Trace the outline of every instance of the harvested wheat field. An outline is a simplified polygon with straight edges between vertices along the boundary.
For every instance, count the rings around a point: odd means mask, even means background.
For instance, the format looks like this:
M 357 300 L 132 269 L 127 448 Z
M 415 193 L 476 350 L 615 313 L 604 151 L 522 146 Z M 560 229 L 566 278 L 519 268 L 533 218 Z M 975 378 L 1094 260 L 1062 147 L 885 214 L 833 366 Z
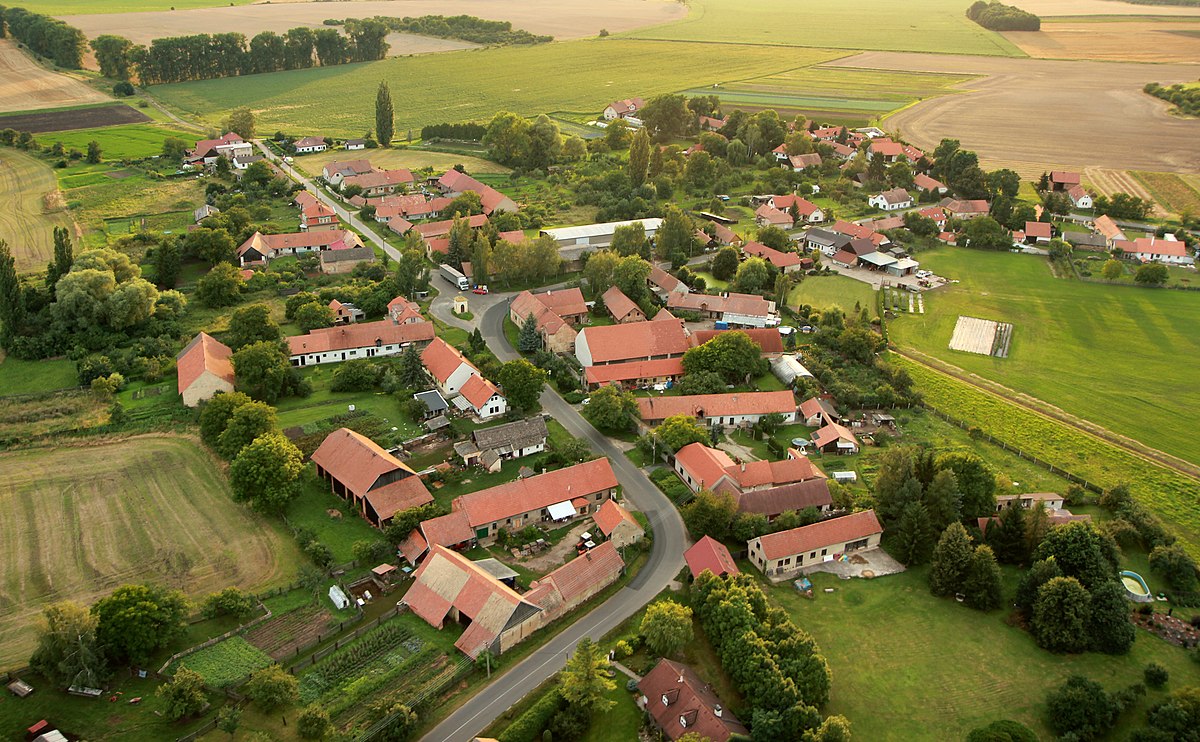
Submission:
M 0 39 L 0 113 L 95 103 L 109 100 L 108 96 L 65 74 L 53 72 L 37 64 L 17 47 L 16 43 L 7 39 Z
M 321 175 L 324 166 L 333 161 L 356 159 L 367 159 L 378 169 L 394 169 L 405 168 L 413 170 L 429 167 L 439 173 L 461 164 L 467 172 L 474 174 L 507 174 L 510 169 L 491 161 L 462 154 L 403 149 L 379 149 L 351 152 L 335 149 L 320 153 L 296 157 L 295 162 L 298 167 L 313 177 Z
M 1167 172 L 1200 172 L 1200 147 L 1196 147 L 1197 124 L 1169 115 L 1166 103 L 1143 93 L 1141 88 L 1152 79 L 1168 84 L 1200 78 L 1200 64 L 1164 64 L 1152 66 L 1130 63 L 993 58 L 947 55 L 870 52 L 824 64 L 828 66 L 982 75 L 977 79 L 960 85 L 966 92 L 920 102 L 887 118 L 883 124 L 921 147 L 932 149 L 943 138 L 959 139 L 963 147 L 977 151 L 985 167 L 1010 167 L 1027 177 L 1054 168 L 1081 170 L 1088 166 L 1119 170 L 1145 170 Z
M 233 584 L 248 589 L 289 580 L 296 561 L 294 544 L 276 528 L 232 501 L 223 475 L 197 442 L 174 436 L 145 436 L 114 442 L 86 441 L 79 446 L 0 452 L 0 561 L 6 567 L 0 578 L 0 668 L 20 666 L 27 660 L 35 640 L 34 620 L 43 605 L 63 599 L 89 604 L 123 584 L 148 581 L 181 588 L 193 598 Z M 172 555 L 186 555 L 193 567 L 182 576 L 165 567 Z
M 11 249 L 19 272 L 26 272 L 43 269 L 53 254 L 52 230 L 55 226 L 71 226 L 71 220 L 65 210 L 53 170 L 44 162 L 26 153 L 8 148 L 0 149 L 0 202 L 5 206 L 0 211 L 0 240 L 6 241 Z
M 1116 0 L 1020 0 L 1016 5 L 1021 8 L 1044 18 L 1059 16 L 1200 16 L 1200 6 L 1174 5 L 1153 5 L 1129 3 Z
M 549 34 L 560 40 L 596 36 L 602 28 L 614 33 L 680 19 L 688 13 L 684 4 L 662 0 L 596 0 L 586 3 L 564 3 L 559 0 L 356 0 L 352 2 L 285 3 L 170 11 L 63 16 L 68 23 L 79 28 L 90 38 L 103 34 L 118 34 L 144 45 L 157 38 L 199 33 L 240 32 L 250 37 L 262 31 L 282 32 L 297 26 L 321 28 L 325 19 L 365 18 L 373 16 L 414 17 L 431 14 L 450 15 L 464 14 L 492 20 L 509 21 L 514 27 L 538 34 Z M 403 34 L 389 35 L 392 57 L 475 47 L 471 43 Z
M 1043 23 L 1039 32 L 1005 32 L 1005 36 L 1027 54 L 1034 58 L 1146 62 L 1194 62 L 1200 59 L 1200 17 L 1190 20 L 1153 21 L 1083 22 L 1070 21 Z

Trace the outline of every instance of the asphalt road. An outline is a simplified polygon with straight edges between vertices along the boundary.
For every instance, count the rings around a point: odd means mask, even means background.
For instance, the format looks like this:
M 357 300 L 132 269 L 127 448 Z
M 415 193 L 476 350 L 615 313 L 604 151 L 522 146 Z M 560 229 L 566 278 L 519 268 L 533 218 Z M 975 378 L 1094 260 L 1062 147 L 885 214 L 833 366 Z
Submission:
M 646 514 L 653 528 L 654 542 L 648 562 L 631 583 L 493 681 L 423 737 L 421 742 L 469 742 L 499 716 L 533 689 L 563 667 L 578 641 L 585 637 L 598 639 L 635 613 L 662 591 L 684 566 L 682 555 L 689 543 L 683 523 L 676 508 L 653 484 L 608 438 L 604 437 L 555 392 L 547 388 L 540 397 L 543 409 L 573 435 L 588 441 L 593 449 L 609 459 L 627 500 Z M 493 303 L 482 315 L 481 331 L 489 347 L 502 362 L 519 357 L 504 337 L 503 320 L 507 313 L 507 300 Z

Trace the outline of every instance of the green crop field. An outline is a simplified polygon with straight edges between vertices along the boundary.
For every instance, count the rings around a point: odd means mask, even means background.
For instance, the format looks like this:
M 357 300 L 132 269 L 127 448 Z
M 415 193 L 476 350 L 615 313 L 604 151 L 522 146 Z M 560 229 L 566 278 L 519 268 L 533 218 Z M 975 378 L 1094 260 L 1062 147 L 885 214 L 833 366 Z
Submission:
M 360 136 L 374 125 L 373 104 L 379 80 L 390 80 L 399 131 L 447 121 L 487 121 L 500 109 L 530 115 L 552 111 L 600 111 L 612 99 L 635 95 L 646 96 L 761 76 L 833 59 L 838 53 L 812 49 L 733 45 L 721 47 L 721 63 L 714 66 L 712 45 L 611 39 L 551 43 L 534 47 L 508 47 L 390 59 L 378 62 L 157 86 L 151 91 L 164 101 L 214 124 L 236 106 L 252 106 L 261 131 L 304 129 L 332 136 Z M 487 82 L 481 84 L 481 71 L 487 70 Z
M 301 556 L 280 524 L 262 519 L 232 501 L 225 478 L 207 453 L 194 440 L 169 436 L 144 436 L 116 442 L 89 441 L 87 445 L 0 452 L 0 508 L 7 516 L 0 521 L 0 562 L 7 566 L 0 581 L 0 667 L 22 666 L 35 641 L 35 617 L 48 602 L 69 599 L 88 605 L 124 583 L 147 581 L 180 587 L 193 597 L 232 585 L 254 589 L 291 580 Z M 164 559 L 173 552 L 191 557 L 193 567 L 184 575 L 169 574 Z
M 0 148 L 0 202 L 5 206 L 0 211 L 0 240 L 6 241 L 12 251 L 18 272 L 43 270 L 53 254 L 52 232 L 54 227 L 71 225 L 71 220 L 54 196 L 58 189 L 54 172 L 48 164 L 29 154 L 10 148 Z
M 962 740 L 972 728 L 1003 717 L 1017 720 L 1036 730 L 1042 740 L 1053 737 L 1044 724 L 1044 699 L 1047 692 L 1075 672 L 1099 681 L 1111 692 L 1141 681 L 1144 666 L 1155 661 L 1170 669 L 1172 691 L 1196 676 L 1195 666 L 1183 651 L 1140 629 L 1128 655 L 1115 656 L 1093 653 L 1063 657 L 1038 648 L 1029 634 L 1005 622 L 1006 611 L 976 612 L 950 600 L 930 596 L 925 567 L 870 580 L 841 581 L 829 574 L 813 575 L 815 599 L 804 598 L 788 583 L 766 587 L 770 597 L 815 639 L 834 673 L 830 701 L 823 711 L 848 717 L 856 740 Z M 1152 691 L 1122 716 L 1122 734 L 1113 733 L 1111 739 L 1127 739 L 1127 724 L 1144 724 L 1145 710 L 1163 698 L 1165 691 Z M 1015 571 L 1005 570 L 1005 593 L 1015 593 Z
M 95 129 L 83 129 L 63 132 L 38 134 L 38 141 L 44 146 L 49 146 L 56 142 L 61 142 L 65 148 L 86 151 L 89 141 L 97 141 L 101 147 L 103 160 L 139 159 L 161 154 L 164 140 L 171 137 L 180 138 L 193 144 L 196 135 L 152 124 L 129 124 Z
M 688 0 L 689 16 L 680 21 L 628 32 L 624 36 L 639 38 L 833 48 L 1014 56 L 1025 56 L 1018 48 L 1001 35 L 982 28 L 965 17 L 965 4 L 958 0 L 920 0 L 908 3 L 897 3 L 884 0 L 864 0 L 851 7 L 835 3 L 782 3 L 769 0 Z M 722 63 L 735 57 L 731 52 L 717 52 Z
M 1200 390 L 1194 373 L 1200 362 L 1200 293 L 1123 287 L 1054 278 L 1044 257 L 943 248 L 920 254 L 922 266 L 960 282 L 926 294 L 926 315 L 906 315 L 889 325 L 890 339 L 901 347 L 911 347 L 1059 407 L 1099 425 L 1195 463 L 1200 463 L 1200 448 L 1194 437 L 1195 410 L 1200 408 Z M 1014 328 L 1009 357 L 1004 359 L 948 350 L 948 343 L 959 314 L 1012 323 Z
M 1043 416 L 962 381 L 904 358 L 896 358 L 897 362 L 910 373 L 927 403 L 936 410 L 977 427 L 1005 443 L 1104 488 L 1127 483 L 1135 498 L 1160 515 L 1192 553 L 1200 555 L 1200 481 L 1152 462 L 1113 444 L 1060 422 Z

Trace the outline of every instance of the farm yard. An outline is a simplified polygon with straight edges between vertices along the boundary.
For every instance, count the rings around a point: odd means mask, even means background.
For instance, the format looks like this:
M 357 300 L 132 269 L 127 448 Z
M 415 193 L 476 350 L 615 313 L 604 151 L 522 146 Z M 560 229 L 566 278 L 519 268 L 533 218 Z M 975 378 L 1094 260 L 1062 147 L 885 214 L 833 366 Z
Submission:
M 828 661 L 834 678 L 827 714 L 843 714 L 851 721 L 856 739 L 962 739 L 973 728 L 1003 716 L 1027 724 L 1047 740 L 1052 736 L 1044 723 L 1044 697 L 1070 674 L 1078 673 L 1101 682 L 1110 692 L 1142 680 L 1142 669 L 1152 660 L 1170 668 L 1172 680 L 1194 677 L 1194 665 L 1183 651 L 1141 630 L 1129 655 L 1115 656 L 1093 653 L 1064 657 L 1040 649 L 1028 633 L 1006 623 L 1004 610 L 981 615 L 949 599 L 934 598 L 929 592 L 926 567 L 875 579 L 842 581 L 829 574 L 813 575 L 815 600 L 804 599 L 789 583 L 767 587 L 768 595 L 813 636 Z M 1145 710 L 1162 699 L 1164 691 L 1152 691 L 1121 718 L 1131 725 L 1142 722 Z M 1010 596 L 1016 588 L 1016 570 L 1004 571 L 1004 591 Z M 1112 739 L 1126 739 L 1126 734 L 1114 733 Z
M 17 43 L 9 39 L 0 39 L 0 113 L 77 105 L 109 101 L 109 97 L 71 76 L 53 71 L 41 66 L 19 49 Z
M 1039 32 L 1005 32 L 1005 36 L 1029 56 L 1038 58 L 1144 62 L 1195 62 L 1200 54 L 1200 44 L 1194 34 L 1200 33 L 1200 17 L 1163 20 L 1122 20 L 1120 15 L 1083 18 L 1055 19 L 1043 23 Z
M 360 136 L 372 126 L 374 93 L 380 79 L 393 80 L 397 110 L 403 112 L 397 131 L 448 121 L 488 121 L 500 109 L 526 114 L 565 110 L 598 114 L 611 99 L 636 95 L 645 97 L 732 80 L 741 80 L 833 59 L 838 53 L 811 49 L 782 50 L 760 46 L 722 46 L 727 56 L 714 80 L 710 45 L 615 39 L 610 38 L 538 45 L 533 47 L 508 47 L 385 60 L 377 62 L 157 86 L 150 91 L 165 102 L 215 124 L 232 108 L 245 105 L 254 107 L 260 130 L 304 129 L 332 136 Z M 504 78 L 504 84 L 480 87 L 472 75 L 461 73 L 465 69 L 489 69 Z
M 882 124 L 920 147 L 932 150 L 942 138 L 960 139 L 963 147 L 977 151 L 984 168 L 1010 167 L 1025 177 L 1035 177 L 1052 168 L 1093 166 L 1123 170 L 1200 172 L 1200 150 L 1194 146 L 1195 128 L 1191 122 L 1168 115 L 1162 102 L 1141 92 L 1151 71 L 1141 64 L 1113 62 L 1083 62 L 870 52 L 828 63 L 827 67 L 898 70 L 984 75 L 966 84 L 967 92 L 927 100 L 888 116 Z M 1200 78 L 1200 64 L 1163 64 L 1154 66 L 1151 76 L 1167 84 Z M 1080 121 L 1103 127 L 1106 136 L 1090 139 L 1085 161 L 1077 142 Z M 1071 116 L 1062 116 L 1063 109 L 1073 111 Z M 1155 146 L 1144 146 L 1148 136 Z
M 782 4 L 768 0 L 690 0 L 691 13 L 684 20 L 627 33 L 629 37 L 672 40 L 762 44 L 781 46 L 809 46 L 844 49 L 866 49 L 1008 56 L 1023 56 L 1018 48 L 999 34 L 987 30 L 965 18 L 963 3 L 953 0 L 922 0 L 918 3 L 891 3 L 884 0 L 868 0 L 855 4 L 852 13 L 840 4 Z M 732 55 L 726 52 L 721 55 L 728 60 Z
M 71 227 L 71 220 L 64 209 L 60 198 L 54 172 L 45 162 L 26 153 L 5 147 L 0 152 L 0 202 L 6 207 L 0 210 L 0 240 L 6 241 L 12 251 L 18 272 L 42 270 L 53 254 L 52 230 L 56 227 Z
M 18 666 L 26 660 L 34 642 L 34 617 L 48 601 L 71 599 L 88 605 L 120 584 L 142 580 L 179 586 L 193 597 L 232 585 L 251 590 L 288 581 L 300 559 L 295 545 L 277 525 L 258 518 L 229 498 L 228 485 L 206 452 L 189 439 L 158 434 L 108 442 L 90 439 L 85 446 L 30 449 L 0 453 L 0 508 L 8 515 L 0 523 L 0 559 L 7 567 L 0 586 L 0 604 L 7 606 L 0 620 L 0 666 Z M 193 566 L 185 575 L 171 574 L 164 564 L 171 553 L 187 555 Z
M 888 325 L 890 339 L 902 348 L 909 347 L 1025 393 L 1106 428 L 1198 464 L 1200 453 L 1190 433 L 1200 397 L 1190 371 L 1200 363 L 1200 336 L 1193 330 L 1200 321 L 1200 302 L 1193 292 L 1123 288 L 1052 277 L 1046 258 L 941 247 L 921 254 L 922 265 L 940 275 L 961 281 L 929 293 L 926 314 L 901 317 Z M 959 314 L 980 315 L 1017 326 L 1008 358 L 1003 359 L 952 352 L 947 346 Z M 1154 384 L 1131 384 L 1130 379 L 1154 379 Z
M 436 14 L 451 16 L 464 14 L 491 20 L 512 22 L 512 27 L 562 40 L 595 37 L 602 28 L 614 33 L 683 18 L 687 13 L 687 6 L 680 3 L 638 0 L 599 0 L 587 3 L 565 3 L 549 0 L 420 0 L 401 3 L 377 0 L 356 0 L 353 4 L 303 3 L 298 2 L 270 3 L 206 8 L 197 2 L 192 9 L 157 7 L 153 12 L 131 12 L 65 16 L 64 20 L 82 30 L 91 38 L 104 34 L 119 34 L 143 45 L 156 38 L 191 34 L 202 28 L 205 33 L 240 32 L 250 37 L 262 31 L 282 32 L 298 26 L 322 29 L 324 19 L 335 18 L 385 16 L 400 17 Z M 476 47 L 471 43 L 406 34 L 393 34 L 388 37 L 391 57 Z

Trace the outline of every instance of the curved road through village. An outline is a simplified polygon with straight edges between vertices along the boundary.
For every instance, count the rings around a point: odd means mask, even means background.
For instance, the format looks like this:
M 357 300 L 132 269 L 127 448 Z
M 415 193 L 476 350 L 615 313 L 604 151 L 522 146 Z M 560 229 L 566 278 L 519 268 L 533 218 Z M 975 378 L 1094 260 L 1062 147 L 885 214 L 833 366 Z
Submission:
M 540 398 L 543 409 L 575 437 L 586 440 L 594 451 L 609 459 L 626 499 L 648 517 L 653 533 L 653 546 L 647 563 L 631 583 L 585 614 L 530 655 L 506 670 L 420 739 L 424 742 L 470 742 L 501 714 L 561 668 L 582 637 L 598 639 L 638 611 L 669 585 L 684 566 L 683 553 L 690 543 L 678 510 L 609 438 L 602 435 L 556 392 L 546 387 Z M 477 325 L 490 350 L 503 362 L 520 357 L 505 338 L 504 323 L 513 294 L 470 295 L 478 322 L 468 322 L 453 315 L 451 308 L 452 291 L 446 291 L 447 285 L 439 285 L 439 293 L 430 307 L 430 313 L 440 321 L 472 331 Z M 330 207 L 346 223 L 363 233 L 366 238 L 396 260 L 400 253 L 377 234 L 371 225 L 364 223 L 297 170 L 279 159 L 259 140 L 258 147 L 273 164 Z M 432 281 L 442 281 L 435 271 Z

